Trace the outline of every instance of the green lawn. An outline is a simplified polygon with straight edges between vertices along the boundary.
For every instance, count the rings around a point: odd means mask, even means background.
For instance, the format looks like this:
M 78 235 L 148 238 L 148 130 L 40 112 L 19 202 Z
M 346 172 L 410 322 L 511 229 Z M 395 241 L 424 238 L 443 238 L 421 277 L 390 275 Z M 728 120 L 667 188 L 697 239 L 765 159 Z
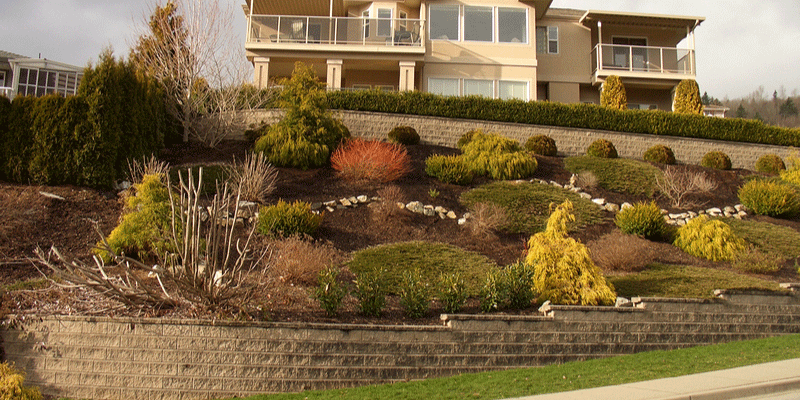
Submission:
M 497 399 L 567 391 L 692 374 L 800 357 L 800 334 L 773 338 L 698 347 L 669 351 L 658 351 L 542 367 L 462 375 L 451 377 L 356 388 L 321 391 L 312 391 L 294 394 L 260 395 L 247 398 L 251 400 L 328 399 L 379 399 L 383 400 L 406 399 Z
M 575 174 L 588 170 L 594 174 L 600 187 L 612 191 L 634 195 L 652 197 L 656 191 L 656 177 L 662 174 L 660 170 L 648 163 L 631 159 L 624 159 L 620 158 L 610 159 L 588 156 L 580 156 L 576 157 L 569 157 L 564 160 L 565 169 Z

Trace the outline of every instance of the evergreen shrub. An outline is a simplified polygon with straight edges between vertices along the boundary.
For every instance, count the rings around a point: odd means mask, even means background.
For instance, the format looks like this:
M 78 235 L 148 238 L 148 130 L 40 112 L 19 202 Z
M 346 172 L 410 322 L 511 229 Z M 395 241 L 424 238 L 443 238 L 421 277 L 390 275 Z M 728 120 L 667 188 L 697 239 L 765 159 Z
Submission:
M 498 180 L 519 179 L 532 175 L 538 165 L 534 157 L 523 151 L 518 142 L 504 137 L 497 133 L 484 133 L 481 129 L 471 133 L 471 140 L 462 147 L 464 163 L 477 175 L 487 175 Z
M 537 135 L 531 137 L 526 141 L 525 145 L 525 149 L 533 153 L 538 155 L 549 156 L 557 156 L 557 148 L 555 140 L 550 137 L 546 135 Z
M 318 278 L 318 284 L 314 292 L 314 297 L 319 303 L 329 317 L 334 317 L 338 315 L 338 311 L 344 298 L 347 294 L 347 290 L 341 284 L 338 280 L 339 272 L 337 268 L 330 266 L 320 271 Z
M 674 105 L 674 112 L 678 113 L 702 115 L 703 108 L 698 83 L 694 80 L 689 79 L 687 80 L 682 80 L 678 85 L 675 92 Z
M 601 97 L 601 106 L 604 107 L 616 110 L 623 111 L 627 109 L 627 97 L 625 88 L 620 78 L 615 75 L 610 75 L 605 81 L 602 86 Z
M 0 400 L 41 400 L 43 397 L 37 387 L 28 387 L 24 386 L 25 373 L 6 361 L 0 363 Z
M 730 170 L 732 166 L 731 160 L 728 155 L 723 152 L 719 151 L 710 151 L 704 155 L 701 161 L 701 166 L 720 170 Z
M 487 172 L 490 177 L 495 180 L 508 180 L 524 178 L 533 175 L 539 165 L 533 154 L 523 151 L 511 153 L 501 153 L 488 158 Z
M 420 318 L 425 316 L 428 312 L 431 298 L 431 289 L 424 277 L 422 273 L 418 268 L 412 270 L 404 271 L 399 287 L 399 292 L 400 302 L 406 315 L 412 318 Z
M 466 302 L 468 295 L 465 281 L 462 275 L 456 272 L 457 273 L 443 274 L 441 275 L 438 282 L 438 300 L 442 303 L 444 312 L 447 313 L 458 313 Z
M 669 147 L 662 145 L 658 144 L 651 147 L 644 153 L 643 158 L 646 161 L 663 164 L 674 165 L 676 162 L 675 156 L 673 150 Z
M 389 132 L 388 137 L 390 141 L 401 144 L 406 145 L 416 145 L 420 143 L 420 137 L 416 130 L 412 127 L 408 126 L 399 126 L 394 128 Z
M 786 166 L 782 159 L 778 155 L 774 154 L 767 154 L 760 156 L 755 165 L 756 171 L 763 173 L 774 175 L 778 175 L 781 171 L 786 170 Z
M 386 304 L 387 283 L 384 277 L 386 269 L 374 270 L 364 272 L 356 275 L 355 283 L 356 287 L 354 293 L 358 300 L 361 313 L 367 316 L 381 316 Z
M 462 156 L 458 155 L 444 156 L 446 155 L 432 155 L 426 159 L 426 168 L 425 172 L 430 176 L 434 177 L 445 183 L 450 183 L 460 185 L 469 185 L 474 180 L 474 175 Z
M 741 203 L 754 213 L 760 215 L 765 215 L 773 217 L 792 217 L 800 214 L 800 196 L 793 185 L 774 179 L 767 180 L 761 179 L 753 179 L 746 183 L 739 189 L 738 196 Z
M 296 234 L 313 235 L 321 223 L 322 215 L 312 213 L 310 204 L 298 200 L 291 204 L 281 200 L 274 205 L 260 207 L 257 230 L 261 233 L 268 236 L 291 236 Z
M 742 253 L 747 250 L 746 242 L 734 234 L 730 226 L 719 220 L 711 220 L 705 214 L 691 220 L 685 225 L 678 228 L 674 245 L 689 254 L 713 261 L 733 261 Z
M 654 201 L 649 203 L 637 203 L 630 207 L 621 210 L 615 217 L 615 223 L 620 230 L 627 234 L 637 235 L 652 240 L 659 240 L 666 239 L 668 235 L 668 228 L 660 209 Z
M 598 139 L 593 142 L 587 149 L 587 154 L 590 156 L 604 158 L 618 158 L 618 154 L 616 149 L 612 142 L 605 139 Z

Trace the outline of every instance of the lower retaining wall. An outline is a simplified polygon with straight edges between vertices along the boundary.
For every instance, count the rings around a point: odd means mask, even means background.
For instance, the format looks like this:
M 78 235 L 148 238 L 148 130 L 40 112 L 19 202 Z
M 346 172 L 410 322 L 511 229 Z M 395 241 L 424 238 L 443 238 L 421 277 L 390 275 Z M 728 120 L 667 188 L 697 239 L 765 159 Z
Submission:
M 788 147 L 735 142 L 729 142 L 667 136 L 624 133 L 583 129 L 482 121 L 396 114 L 340 110 L 335 110 L 334 115 L 342 120 L 353 136 L 375 139 L 385 139 L 389 131 L 397 126 L 405 125 L 415 128 L 419 134 L 423 143 L 455 147 L 458 140 L 464 133 L 474 129 L 498 132 L 523 144 L 532 136 L 543 134 L 552 137 L 556 142 L 560 155 L 567 156 L 582 155 L 593 141 L 600 139 L 610 140 L 615 146 L 621 158 L 642 159 L 644 152 L 653 145 L 662 144 L 672 148 L 678 162 L 688 164 L 699 164 L 705 154 L 710 151 L 717 150 L 726 153 L 731 159 L 733 168 L 753 169 L 758 158 L 765 154 L 776 154 L 785 159 L 793 149 Z M 252 113 L 250 122 L 276 123 L 283 114 L 278 110 L 260 110 Z
M 0 331 L 6 358 L 27 372 L 27 384 L 39 386 L 45 394 L 61 397 L 103 399 L 198 399 L 334 388 L 403 381 L 463 373 L 545 365 L 569 361 L 764 337 L 800 332 L 800 301 L 794 296 L 754 295 L 703 301 L 660 299 L 636 299 L 636 307 L 621 308 L 609 307 L 546 306 L 536 315 L 442 315 L 443 326 L 399 326 L 279 323 L 218 323 L 194 320 L 182 321 L 152 319 L 75 317 L 58 316 L 6 320 Z

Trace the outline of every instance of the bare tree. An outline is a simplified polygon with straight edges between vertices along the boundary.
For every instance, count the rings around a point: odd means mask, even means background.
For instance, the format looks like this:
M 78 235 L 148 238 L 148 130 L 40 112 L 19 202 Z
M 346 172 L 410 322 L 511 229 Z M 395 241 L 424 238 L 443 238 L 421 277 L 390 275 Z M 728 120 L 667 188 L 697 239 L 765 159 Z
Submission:
M 687 198 L 691 195 L 701 193 L 707 193 L 713 191 L 718 185 L 703 172 L 691 172 L 685 169 L 682 170 L 676 167 L 668 166 L 663 170 L 663 175 L 656 177 L 656 185 L 660 192 L 671 201 L 673 207 L 689 206 L 693 204 L 687 202 Z
M 179 121 L 182 127 L 184 143 L 191 138 L 213 147 L 236 131 L 244 128 L 245 115 L 241 111 L 259 107 L 262 103 L 262 93 L 250 85 L 250 68 L 247 63 L 242 44 L 236 38 L 234 22 L 234 3 L 217 0 L 170 0 L 164 5 L 156 4 L 152 15 L 145 19 L 146 27 L 133 45 L 130 57 L 144 73 L 154 77 L 161 85 L 167 97 L 170 114 Z

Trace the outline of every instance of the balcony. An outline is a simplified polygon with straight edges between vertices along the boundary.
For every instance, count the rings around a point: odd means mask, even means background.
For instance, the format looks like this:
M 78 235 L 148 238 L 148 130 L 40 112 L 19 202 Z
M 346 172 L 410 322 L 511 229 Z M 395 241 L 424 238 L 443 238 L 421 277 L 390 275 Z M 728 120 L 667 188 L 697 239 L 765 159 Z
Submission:
M 248 23 L 249 27 L 246 48 L 250 50 L 336 51 L 425 54 L 424 24 L 422 20 L 412 19 L 394 19 L 351 17 L 333 17 L 278 15 L 251 15 Z
M 676 48 L 645 46 L 638 46 L 603 44 L 598 44 L 592 51 L 593 80 L 598 81 L 610 75 L 630 78 L 675 80 L 694 79 L 696 75 L 695 54 L 693 50 Z
M 14 88 L 0 86 L 0 96 L 4 96 L 10 99 L 12 99 L 13 89 Z

